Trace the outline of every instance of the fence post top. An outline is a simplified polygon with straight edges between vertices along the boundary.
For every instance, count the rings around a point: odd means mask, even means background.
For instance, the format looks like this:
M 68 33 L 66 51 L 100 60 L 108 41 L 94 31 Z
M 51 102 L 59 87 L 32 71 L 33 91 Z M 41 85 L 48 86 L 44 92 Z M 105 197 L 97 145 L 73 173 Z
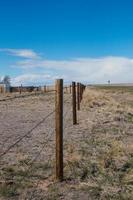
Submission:
M 56 79 L 56 81 L 63 81 L 63 79 Z

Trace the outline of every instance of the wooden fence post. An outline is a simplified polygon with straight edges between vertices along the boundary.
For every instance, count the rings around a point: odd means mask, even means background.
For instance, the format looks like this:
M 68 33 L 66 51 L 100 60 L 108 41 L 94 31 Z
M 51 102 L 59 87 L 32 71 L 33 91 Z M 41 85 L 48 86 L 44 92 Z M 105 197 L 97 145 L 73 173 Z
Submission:
M 21 86 L 19 88 L 19 92 L 21 95 L 22 91 L 22 83 Z
M 63 79 L 57 79 L 56 82 L 55 91 L 56 89 L 56 93 L 55 108 L 55 122 L 56 138 L 56 180 L 58 181 L 62 181 L 63 179 Z
M 79 83 L 79 102 L 81 102 L 81 83 Z
M 44 85 L 44 93 L 46 93 L 46 85 Z
M 70 95 L 71 93 L 71 88 L 72 88 L 70 84 Z
M 83 84 L 81 82 L 81 101 L 83 97 Z
M 76 86 L 75 82 L 72 82 L 72 100 L 73 114 L 73 125 L 77 124 L 77 117 L 76 104 Z
M 77 109 L 80 110 L 80 83 L 78 81 L 77 86 Z

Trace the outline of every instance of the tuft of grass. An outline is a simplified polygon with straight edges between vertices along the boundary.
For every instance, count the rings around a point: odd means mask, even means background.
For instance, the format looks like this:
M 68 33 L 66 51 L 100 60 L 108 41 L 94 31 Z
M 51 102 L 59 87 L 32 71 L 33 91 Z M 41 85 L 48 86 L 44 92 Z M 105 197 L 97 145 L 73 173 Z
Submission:
M 127 117 L 128 122 L 133 123 L 133 114 L 131 113 L 129 113 L 128 112 Z
M 55 185 L 50 186 L 48 190 L 48 195 L 44 198 L 47 200 L 58 200 L 61 195 L 60 191 L 58 186 L 54 184 Z
M 23 191 L 28 189 L 34 187 L 33 180 L 38 179 L 43 179 L 49 176 L 50 172 L 49 171 L 51 168 L 51 164 L 49 163 L 35 163 L 32 166 L 31 170 L 27 170 L 29 169 L 28 166 L 29 163 L 25 160 L 19 163 L 19 165 L 15 165 L 6 167 L 2 169 L 0 175 L 2 184 L 0 186 L 0 196 L 3 197 L 14 197 L 23 193 Z
M 10 185 L 2 184 L 0 187 L 0 197 L 14 197 L 18 195 L 17 189 L 17 185 L 13 184 L 14 185 Z
M 102 188 L 100 185 L 93 185 L 95 186 L 88 185 L 84 185 L 86 186 L 82 186 L 80 189 L 83 191 L 87 192 L 89 195 L 90 198 L 91 196 L 91 199 L 100 199 L 101 194 L 103 189 Z

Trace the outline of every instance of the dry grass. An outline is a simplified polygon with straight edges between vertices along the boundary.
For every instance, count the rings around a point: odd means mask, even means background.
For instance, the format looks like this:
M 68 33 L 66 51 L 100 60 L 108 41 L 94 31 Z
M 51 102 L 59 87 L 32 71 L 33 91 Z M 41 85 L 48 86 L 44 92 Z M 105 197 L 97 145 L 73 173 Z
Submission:
M 25 144 L 23 144 L 23 148 L 21 148 L 21 152 L 11 152 L 13 153 L 18 163 L 7 166 L 2 165 L 1 176 L 6 181 L 1 184 L 0 195 L 2 200 L 13 199 L 17 200 L 30 199 L 31 193 L 36 190 L 32 199 L 41 200 L 41 199 L 50 200 L 81 200 L 79 199 L 88 200 L 132 200 L 133 192 L 133 139 L 132 135 L 133 129 L 133 108 L 132 104 L 133 98 L 131 89 L 117 88 L 98 88 L 86 89 L 81 106 L 81 111 L 78 112 L 78 118 L 79 124 L 73 127 L 70 120 L 71 112 L 67 119 L 67 127 L 64 133 L 64 174 L 65 180 L 61 183 L 55 183 L 53 175 L 54 169 L 54 156 L 51 158 L 50 162 L 47 162 L 47 155 L 54 155 L 54 141 L 50 141 L 40 160 L 34 164 L 33 169 L 30 173 L 27 173 L 27 168 L 29 161 L 29 155 L 24 153 L 29 151 L 31 154 L 30 146 L 26 146 L 26 152 L 24 150 Z M 37 113 L 41 116 L 43 106 L 44 98 L 43 96 L 39 97 L 32 97 L 32 100 L 22 101 L 17 104 L 17 110 L 22 106 L 24 110 L 30 109 L 30 120 L 33 121 L 33 114 Z M 44 136 L 42 129 L 38 130 L 38 138 L 33 137 L 32 144 L 36 144 L 36 140 L 37 138 L 40 142 Z M 51 96 L 46 97 L 45 102 L 54 103 L 54 100 L 51 101 Z M 50 127 L 52 121 L 41 128 L 45 128 Z M 40 180 L 37 188 L 36 186 L 37 180 Z M 19 179 L 25 180 L 19 184 Z M 6 180 L 15 180 L 15 182 L 9 182 Z M 34 106 L 38 102 L 38 109 Z M 41 105 L 40 112 L 37 111 Z M 19 119 L 22 122 L 23 117 Z M 47 108 L 48 110 L 48 103 L 46 103 Z M 28 118 L 26 118 L 25 123 Z

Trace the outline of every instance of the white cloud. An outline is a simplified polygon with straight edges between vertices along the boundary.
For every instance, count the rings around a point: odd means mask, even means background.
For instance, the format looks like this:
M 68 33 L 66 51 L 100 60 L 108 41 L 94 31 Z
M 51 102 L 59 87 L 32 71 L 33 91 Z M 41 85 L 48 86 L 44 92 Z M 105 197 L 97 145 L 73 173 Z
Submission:
M 9 54 L 10 55 L 18 57 L 26 58 L 33 59 L 38 59 L 39 57 L 36 52 L 32 51 L 34 50 L 26 49 L 12 49 L 6 48 L 8 49 L 0 49 L 1 52 L 5 52 Z
M 108 81 L 106 80 L 111 80 L 111 82 L 116 83 L 129 83 L 133 82 L 133 59 L 131 58 L 110 56 L 98 58 L 79 58 L 64 60 L 55 60 L 45 59 L 39 56 L 35 51 L 26 49 L 0 49 L 0 51 L 3 51 L 8 53 L 13 56 L 17 56 L 22 58 L 24 59 L 20 60 L 12 65 L 13 69 L 17 68 L 21 69 L 21 70 L 24 75 L 20 75 L 12 80 L 13 84 L 18 84 L 22 82 L 26 84 L 36 83 L 40 83 L 40 79 L 52 80 L 57 77 L 66 79 L 68 81 L 73 81 L 71 80 L 80 81 L 84 81 L 90 83 L 104 83 Z M 50 74 L 50 77 L 44 77 L 48 75 L 44 75 L 46 74 Z
M 79 58 L 71 60 L 42 60 L 44 59 L 36 60 L 29 59 L 21 61 L 20 61 L 14 66 L 17 67 L 24 69 L 22 70 L 26 70 L 41 69 L 48 70 L 51 72 L 57 71 L 55 72 L 59 74 L 59 76 L 65 76 L 69 80 L 83 81 L 92 82 L 101 82 L 99 83 L 105 82 L 109 79 L 113 82 L 133 82 L 133 75 L 132 77 L 133 71 L 133 59 L 128 58 L 124 57 L 118 57 L 108 56 L 110 57 L 94 58 Z
M 17 86 L 22 84 L 25 85 L 32 85 L 47 84 L 45 83 L 53 80 L 57 77 L 50 76 L 52 75 L 40 74 L 24 74 L 19 76 L 18 76 L 14 78 L 13 77 L 11 81 L 12 83 L 12 84 Z

